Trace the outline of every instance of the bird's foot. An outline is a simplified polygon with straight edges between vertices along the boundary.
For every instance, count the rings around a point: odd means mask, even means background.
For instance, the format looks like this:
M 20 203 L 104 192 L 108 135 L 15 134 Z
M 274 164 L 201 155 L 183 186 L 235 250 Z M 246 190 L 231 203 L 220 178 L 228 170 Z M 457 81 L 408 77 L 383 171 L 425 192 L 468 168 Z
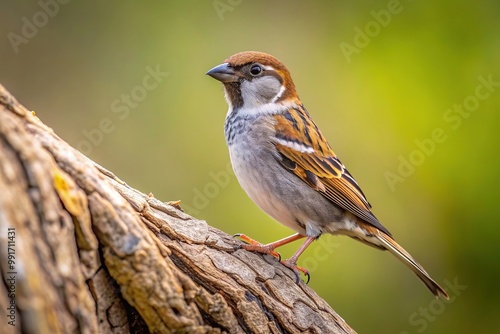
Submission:
M 234 237 L 237 237 L 245 243 L 241 245 L 241 248 L 246 249 L 244 250 L 256 252 L 264 254 L 268 254 L 274 257 L 280 261 L 281 261 L 281 255 L 277 252 L 274 249 L 274 245 L 270 244 L 262 244 L 255 240 L 243 234 L 235 234 Z
M 296 261 L 291 258 L 286 260 L 280 261 L 282 264 L 290 269 L 294 272 L 296 280 L 295 281 L 296 284 L 299 284 L 300 278 L 300 273 L 302 272 L 307 278 L 306 282 L 304 283 L 308 284 L 310 280 L 310 274 L 308 270 L 302 267 L 297 266 Z

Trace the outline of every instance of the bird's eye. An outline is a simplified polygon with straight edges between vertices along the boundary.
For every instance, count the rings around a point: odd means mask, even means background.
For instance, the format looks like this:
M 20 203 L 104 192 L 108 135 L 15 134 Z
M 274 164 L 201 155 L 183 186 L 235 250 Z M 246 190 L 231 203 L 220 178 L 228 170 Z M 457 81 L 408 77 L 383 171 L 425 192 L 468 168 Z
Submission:
M 257 65 L 253 65 L 250 70 L 250 74 L 254 76 L 260 75 L 259 74 L 263 71 L 262 70 L 261 66 Z

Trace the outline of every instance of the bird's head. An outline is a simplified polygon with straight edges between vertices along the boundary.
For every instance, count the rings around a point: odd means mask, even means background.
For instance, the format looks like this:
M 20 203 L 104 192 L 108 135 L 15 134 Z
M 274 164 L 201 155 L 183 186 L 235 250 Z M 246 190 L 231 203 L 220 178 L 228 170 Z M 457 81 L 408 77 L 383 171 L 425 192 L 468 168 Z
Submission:
M 281 103 L 288 101 L 298 101 L 298 97 L 289 71 L 278 59 L 266 53 L 250 51 L 238 53 L 229 57 L 221 64 L 208 71 L 206 74 L 223 83 L 225 92 L 226 100 L 230 107 L 230 110 L 236 110 L 242 108 L 258 108 L 266 104 Z

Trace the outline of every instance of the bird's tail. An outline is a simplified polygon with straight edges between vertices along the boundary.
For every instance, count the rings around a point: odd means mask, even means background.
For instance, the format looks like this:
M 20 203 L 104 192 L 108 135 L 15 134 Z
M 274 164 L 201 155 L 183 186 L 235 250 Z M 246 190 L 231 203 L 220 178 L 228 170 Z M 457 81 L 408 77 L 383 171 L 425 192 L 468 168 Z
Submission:
M 374 229 L 375 231 L 371 236 L 376 238 L 380 242 L 380 246 L 382 246 L 398 258 L 402 262 L 414 272 L 418 277 L 436 297 L 440 297 L 438 296 L 441 295 L 447 299 L 449 299 L 449 297 L 445 290 L 434 281 L 424 269 L 408 252 L 389 236 L 378 229 Z

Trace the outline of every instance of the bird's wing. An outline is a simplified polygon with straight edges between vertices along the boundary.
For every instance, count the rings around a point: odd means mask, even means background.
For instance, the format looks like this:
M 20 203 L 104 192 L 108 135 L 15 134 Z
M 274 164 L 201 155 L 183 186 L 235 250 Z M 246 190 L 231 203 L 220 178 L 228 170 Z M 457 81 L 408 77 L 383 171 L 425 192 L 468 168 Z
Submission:
M 387 234 L 391 235 L 371 212 L 371 206 L 358 185 L 352 176 L 337 157 L 316 125 L 309 116 L 304 108 L 302 106 L 295 108 L 291 108 L 284 114 L 274 115 L 276 133 L 273 142 L 279 154 L 278 159 L 283 167 L 293 173 L 314 189 L 336 205 L 348 211 Z

